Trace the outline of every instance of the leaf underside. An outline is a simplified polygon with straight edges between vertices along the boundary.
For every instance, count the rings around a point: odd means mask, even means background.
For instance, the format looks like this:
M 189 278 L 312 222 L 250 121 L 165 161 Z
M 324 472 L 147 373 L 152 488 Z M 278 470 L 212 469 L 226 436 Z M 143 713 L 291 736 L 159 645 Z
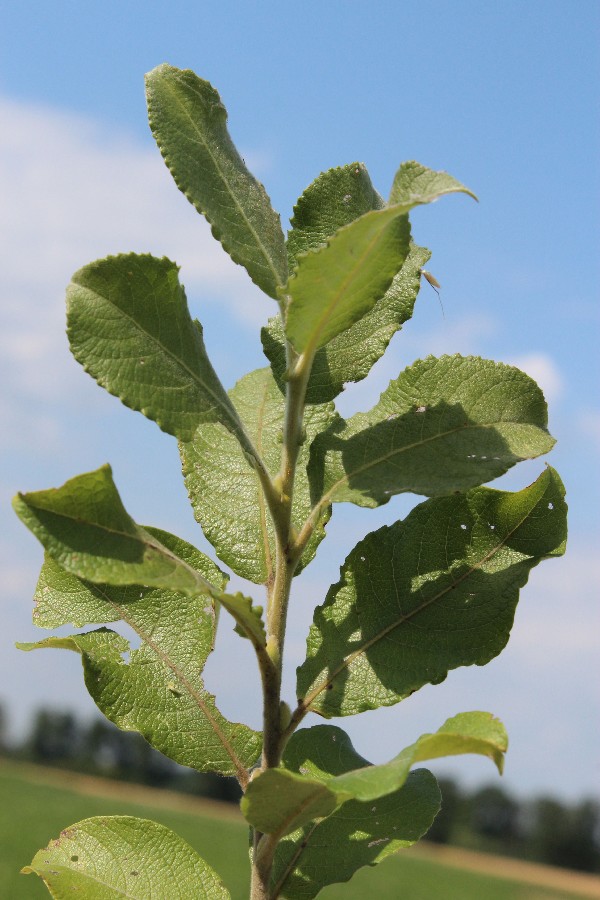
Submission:
M 190 439 L 200 422 L 218 421 L 234 431 L 240 430 L 235 412 L 206 354 L 200 324 L 191 319 L 184 290 L 178 280 L 178 267 L 168 259 L 130 253 L 94 261 L 75 273 L 67 290 L 67 330 L 73 355 L 99 384 L 129 407 L 156 421 L 161 429 L 184 440 Z
M 199 770 L 239 776 L 243 770 L 254 764 L 260 752 L 261 736 L 247 726 L 227 721 L 216 708 L 214 698 L 204 687 L 201 672 L 213 647 L 216 627 L 215 605 L 207 595 L 191 598 L 174 591 L 136 586 L 111 586 L 86 582 L 64 571 L 51 557 L 47 556 L 37 585 L 34 623 L 51 629 L 71 622 L 78 627 L 122 621 L 134 631 L 140 642 L 139 649 L 132 649 L 128 640 L 105 628 L 83 634 L 48 638 L 33 644 L 18 645 L 25 650 L 47 648 L 70 649 L 81 653 L 86 687 L 103 714 L 122 729 L 139 731 L 152 746 L 179 763 Z M 153 533 L 178 556 L 211 576 L 216 584 L 225 580 L 212 562 L 190 545 L 178 538 L 153 529 Z
M 210 560 L 186 542 L 167 533 L 139 527 L 126 512 L 116 490 L 108 466 L 73 479 L 60 488 L 19 496 L 15 502 L 17 512 L 49 552 L 37 594 L 37 622 L 53 625 L 73 621 L 79 625 L 125 621 L 141 639 L 140 649 L 130 650 L 129 642 L 109 629 L 22 645 L 22 650 L 53 646 L 81 652 L 87 689 L 104 714 L 123 729 L 140 731 L 153 746 L 182 764 L 239 776 L 245 782 L 247 768 L 254 764 L 260 751 L 261 737 L 246 726 L 224 720 L 205 688 L 200 675 L 214 641 L 216 603 L 223 603 L 256 646 L 265 642 L 263 627 L 248 598 L 223 592 L 224 577 Z
M 349 880 L 358 869 L 366 865 L 374 866 L 390 855 L 415 843 L 428 831 L 440 807 L 440 795 L 435 777 L 425 769 L 407 770 L 417 760 L 460 752 L 460 734 L 464 742 L 462 752 L 482 752 L 493 757 L 498 762 L 506 749 L 506 735 L 501 724 L 485 713 L 466 713 L 449 720 L 435 735 L 426 735 L 385 766 L 372 766 L 355 751 L 348 736 L 342 729 L 327 725 L 300 730 L 292 736 L 284 754 L 284 763 L 287 770 L 326 785 L 349 787 L 363 776 L 370 782 L 385 781 L 395 765 L 397 781 L 403 786 L 387 791 L 391 783 L 378 785 L 382 794 L 373 799 L 347 800 L 329 817 L 305 824 L 282 838 L 276 852 L 272 882 L 287 898 L 312 898 L 326 885 Z M 441 744 L 450 736 L 455 738 L 453 746 Z M 371 785 L 370 796 L 379 794 Z M 398 779 L 398 769 L 404 770 Z
M 416 762 L 448 756 L 471 753 L 490 757 L 501 772 L 507 745 L 507 736 L 503 725 L 489 713 L 476 711 L 458 715 L 447 721 L 436 733 L 423 735 L 412 745 L 404 749 L 389 762 L 382 765 L 371 765 L 362 759 L 333 777 L 324 767 L 333 751 L 339 759 L 350 757 L 354 751 L 347 736 L 340 729 L 324 726 L 298 732 L 293 745 L 296 753 L 303 747 L 303 763 L 294 770 L 279 768 L 258 773 L 249 786 L 241 803 L 242 811 L 249 822 L 260 830 L 279 838 L 316 819 L 325 818 L 348 801 L 371 801 L 380 799 L 402 788 L 412 767 Z
M 192 441 L 180 444 L 184 479 L 196 517 L 208 539 L 213 545 L 220 559 L 239 575 L 257 584 L 265 583 L 274 570 L 275 540 L 272 523 L 257 476 L 234 437 L 224 427 L 208 423 L 198 428 Z M 231 397 L 249 434 L 269 471 L 277 472 L 280 465 L 284 419 L 284 401 L 268 367 L 250 373 L 242 378 L 231 391 Z M 333 405 L 328 404 L 309 407 L 304 418 L 305 438 L 299 454 L 294 490 L 292 517 L 298 528 L 308 517 L 312 508 L 310 487 L 306 471 L 311 442 L 333 419 Z M 326 506 L 305 550 L 297 572 L 309 563 L 325 533 L 324 528 L 330 516 L 330 508 Z
M 36 854 L 31 864 L 22 870 L 24 874 L 34 873 L 41 877 L 52 896 L 58 900 L 80 896 L 90 900 L 114 900 L 125 897 L 135 900 L 147 900 L 151 897 L 173 900 L 187 900 L 191 897 L 207 900 L 227 900 L 230 895 L 212 868 L 182 839 L 164 826 L 152 821 L 126 816 L 88 818 L 63 830 L 59 836 Z

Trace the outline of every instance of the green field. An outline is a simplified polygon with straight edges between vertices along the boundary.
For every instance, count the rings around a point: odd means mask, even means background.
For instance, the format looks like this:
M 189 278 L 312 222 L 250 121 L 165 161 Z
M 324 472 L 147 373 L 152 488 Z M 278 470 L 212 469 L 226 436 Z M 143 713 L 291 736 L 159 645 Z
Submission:
M 43 847 L 65 827 L 93 815 L 129 814 L 156 820 L 173 829 L 188 841 L 218 872 L 231 892 L 233 900 L 244 900 L 247 896 L 247 832 L 244 824 L 209 815 L 203 816 L 161 806 L 142 805 L 113 797 L 86 796 L 63 786 L 34 783 L 30 774 L 3 764 L 0 768 L 0 896 L 12 900 L 49 897 L 41 881 L 34 876 L 19 875 L 20 867 L 29 863 L 37 850 Z M 528 900 L 576 900 L 579 895 L 491 877 L 454 868 L 405 854 L 400 854 L 373 869 L 363 869 L 346 885 L 334 885 L 318 895 L 325 900 L 362 900 L 366 897 L 382 900 Z

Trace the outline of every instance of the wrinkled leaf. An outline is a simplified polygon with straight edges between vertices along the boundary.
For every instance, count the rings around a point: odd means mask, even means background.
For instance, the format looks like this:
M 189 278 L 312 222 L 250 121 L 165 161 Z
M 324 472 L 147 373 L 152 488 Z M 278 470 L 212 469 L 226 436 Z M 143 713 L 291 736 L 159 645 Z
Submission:
M 465 490 L 497 477 L 521 460 L 533 458 L 549 451 L 555 442 L 547 430 L 547 408 L 542 392 L 531 378 L 516 368 L 477 357 L 456 356 L 419 360 L 388 385 L 374 408 L 366 413 L 358 413 L 346 422 L 339 418 L 313 445 L 309 469 L 315 502 L 350 501 L 362 506 L 373 507 L 387 502 L 392 495 L 407 491 L 433 496 Z
M 69 573 L 95 583 L 117 585 L 144 585 L 148 587 L 161 587 L 193 597 L 206 594 L 224 606 L 257 647 L 265 644 L 263 624 L 253 610 L 251 600 L 240 594 L 230 595 L 218 590 L 197 570 L 160 541 L 152 529 L 145 529 L 135 523 L 126 511 L 112 479 L 111 467 L 106 465 L 95 471 L 72 478 L 59 488 L 19 495 L 12 501 L 16 512 L 53 558 Z
M 393 335 L 412 315 L 414 305 L 420 286 L 421 270 L 432 254 L 427 250 L 411 243 L 409 254 L 384 295 L 369 313 L 316 352 L 306 394 L 306 403 L 323 403 L 334 399 L 344 388 L 347 383 L 362 380 L 385 351 Z M 293 228 L 287 237 L 290 268 L 294 267 L 298 254 L 321 247 L 339 229 L 372 210 L 380 209 L 385 205 L 372 185 L 365 167 L 359 162 L 322 173 L 307 189 L 297 203 L 292 221 Z M 286 369 L 285 335 L 280 317 L 274 317 L 262 331 L 263 349 L 272 366 L 277 381 L 283 388 Z M 443 173 L 436 173 L 412 163 L 401 165 L 398 175 L 408 184 L 410 171 L 418 179 L 419 172 L 430 173 L 434 182 L 439 177 L 438 186 L 442 192 L 462 189 L 458 182 Z M 406 191 L 403 198 L 409 202 L 412 192 Z
M 206 354 L 201 326 L 190 317 L 184 290 L 178 280 L 178 267 L 168 259 L 130 253 L 94 261 L 75 273 L 67 290 L 67 321 L 69 341 L 73 355 L 99 384 L 129 407 L 157 422 L 161 429 L 184 440 L 190 439 L 200 422 L 217 421 L 239 434 L 240 428 L 235 411 Z
M 306 403 L 323 403 L 334 399 L 343 389 L 346 383 L 363 379 L 369 372 L 372 366 L 383 354 L 392 336 L 411 315 L 420 285 L 420 270 L 430 257 L 429 251 L 411 244 L 408 256 L 386 292 L 368 314 L 316 352 L 306 393 Z M 364 164 L 355 163 L 324 172 L 307 188 L 296 204 L 287 243 L 290 268 L 294 267 L 297 254 L 320 247 L 341 227 L 372 210 L 382 208 L 384 203 L 373 187 Z M 284 374 L 287 367 L 284 330 L 280 317 L 274 317 L 262 331 L 263 349 L 272 366 L 277 381 L 284 390 Z
M 219 557 L 239 575 L 256 583 L 265 583 L 274 567 L 275 543 L 273 527 L 256 472 L 248 463 L 238 443 L 223 426 L 210 424 L 199 427 L 192 441 L 180 445 L 185 482 L 196 517 L 209 541 L 213 544 Z M 270 472 L 275 473 L 280 469 L 284 415 L 284 401 L 268 367 L 250 373 L 242 378 L 231 391 L 231 397 L 250 436 Z M 310 446 L 315 436 L 329 424 L 333 415 L 332 405 L 322 405 L 307 409 L 304 421 L 305 439 L 299 454 L 292 511 L 294 521 L 300 526 L 311 512 L 310 490 L 306 472 Z M 298 571 L 313 558 L 330 516 L 330 509 L 326 504 L 319 522 L 303 555 Z
M 226 126 L 227 114 L 216 90 L 206 81 L 199 78 L 190 70 L 181 70 L 163 63 L 146 75 L 146 89 L 150 127 L 166 164 L 179 188 L 200 213 L 204 215 L 212 227 L 212 233 L 235 262 L 245 267 L 252 280 L 269 296 L 277 299 L 277 289 L 287 281 L 287 265 L 284 239 L 279 217 L 273 210 L 263 185 L 252 176 L 231 140 Z
M 132 649 L 128 640 L 107 629 L 18 645 L 23 650 L 46 648 L 68 649 L 81 653 L 87 689 L 102 712 L 121 729 L 139 731 L 151 745 L 179 763 L 203 771 L 213 771 L 245 777 L 245 770 L 254 764 L 260 752 L 261 737 L 245 725 L 228 722 L 216 708 L 213 695 L 205 690 L 201 674 L 214 642 L 216 623 L 214 605 L 208 596 L 190 597 L 162 588 L 92 584 L 64 571 L 53 558 L 47 555 L 36 590 L 33 623 L 49 629 L 72 623 L 79 628 L 89 624 L 106 624 L 122 620 L 139 638 L 139 649 Z M 189 544 L 165 532 L 151 530 L 161 543 L 220 587 L 226 580 L 210 560 Z
M 200 592 L 211 593 L 214 589 L 199 573 L 164 547 L 151 533 L 135 523 L 126 511 L 113 481 L 111 466 L 105 465 L 97 470 L 74 477 L 60 487 L 25 494 L 20 493 L 14 498 L 13 505 L 21 520 L 32 531 L 48 552 L 67 572 L 94 582 L 118 585 L 141 584 L 178 590 L 192 596 Z
M 58 900 L 65 900 L 80 896 L 86 900 L 116 900 L 124 897 L 140 900 L 167 898 L 171 900 L 187 900 L 191 897 L 206 900 L 227 900 L 230 895 L 213 869 L 182 839 L 167 828 L 153 821 L 126 816 L 88 818 L 63 830 L 57 839 L 51 841 L 47 848 L 38 852 L 30 865 L 22 870 L 25 875 L 33 873 L 41 877 L 52 896 Z
M 437 171 L 431 170 L 415 161 L 409 161 L 401 164 L 395 176 L 389 198 L 389 205 L 413 203 L 416 199 L 419 203 L 429 202 L 445 194 L 460 192 L 468 195 L 477 200 L 476 196 L 471 190 L 444 171 Z
M 297 267 L 286 288 L 286 293 L 291 299 L 287 311 L 285 329 L 287 337 L 297 352 L 311 359 L 315 352 L 363 317 L 385 293 L 408 254 L 410 242 L 410 227 L 407 214 L 408 208 L 402 206 L 372 211 L 337 231 L 326 245 L 302 256 L 297 261 Z
M 306 393 L 306 403 L 317 404 L 331 401 L 343 391 L 346 384 L 364 379 L 384 353 L 392 337 L 412 315 L 421 282 L 420 271 L 431 256 L 428 250 L 411 244 L 408 255 L 385 294 L 364 317 L 318 350 L 315 355 Z M 285 385 L 284 376 L 287 367 L 285 345 L 285 336 L 280 317 L 273 317 L 262 330 L 261 335 L 264 352 L 271 364 L 276 379 L 283 391 Z
M 305 190 L 296 203 L 291 221 L 292 228 L 287 237 L 287 248 L 290 270 L 294 270 L 298 256 L 323 245 L 337 230 L 370 211 L 383 208 L 385 203 L 373 186 L 365 165 L 357 162 L 344 166 L 330 169 L 320 174 Z
M 273 885 L 280 885 L 281 896 L 310 900 L 326 885 L 347 881 L 362 867 L 376 865 L 391 855 L 414 844 L 429 830 L 440 807 L 440 793 L 434 776 L 424 768 L 410 772 L 403 788 L 375 802 L 348 801 L 329 817 L 307 825 L 284 837 L 277 847 L 273 872 Z
M 413 178 L 411 191 L 392 191 L 392 200 L 387 207 L 373 209 L 336 231 L 324 245 L 295 258 L 297 268 L 288 282 L 285 293 L 291 299 L 287 308 L 285 330 L 289 340 L 297 352 L 312 360 L 315 351 L 349 328 L 367 314 L 385 293 L 405 260 L 409 250 L 410 230 L 407 213 L 415 206 L 431 202 L 444 194 L 459 191 L 472 193 L 445 173 L 434 173 L 419 165 L 418 177 Z M 419 164 L 403 164 L 396 176 L 404 185 L 407 176 L 401 176 L 407 165 L 414 166 Z
M 307 659 L 298 669 L 297 694 L 304 706 L 326 717 L 348 715 L 398 702 L 425 684 L 441 682 L 453 667 L 485 664 L 501 652 L 508 640 L 520 589 L 527 581 L 530 569 L 544 558 L 563 554 L 566 540 L 566 509 L 564 489 L 556 472 L 548 467 L 532 485 L 516 493 L 479 488 L 465 494 L 425 501 L 412 510 L 405 520 L 370 534 L 353 549 L 342 567 L 340 581 L 329 589 L 324 605 L 317 608 L 307 642 Z
M 317 818 L 325 818 L 335 809 L 350 800 L 373 801 L 397 791 L 403 786 L 414 763 L 430 759 L 471 753 L 487 756 L 493 760 L 501 772 L 507 745 L 506 733 L 502 724 L 489 713 L 472 712 L 460 714 L 447 721 L 438 732 L 421 736 L 414 744 L 404 749 L 391 761 L 382 765 L 370 765 L 361 759 L 353 768 L 346 767 L 343 774 L 330 777 L 326 768 L 333 749 L 340 758 L 351 759 L 354 750 L 347 735 L 340 729 L 329 726 L 321 726 L 301 732 L 300 743 L 307 758 L 298 768 L 299 774 L 286 768 L 269 769 L 256 776 L 249 785 L 241 805 L 246 819 L 261 831 L 283 836 Z

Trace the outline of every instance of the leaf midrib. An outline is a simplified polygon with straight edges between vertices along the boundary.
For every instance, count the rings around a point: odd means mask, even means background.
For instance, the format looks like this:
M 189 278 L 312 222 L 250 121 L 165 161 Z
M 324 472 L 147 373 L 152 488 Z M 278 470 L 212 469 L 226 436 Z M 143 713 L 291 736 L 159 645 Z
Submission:
M 21 497 L 28 509 L 43 511 L 70 523 L 95 529 L 113 536 L 134 541 L 142 546 L 157 552 L 171 561 L 177 568 L 181 568 L 192 575 L 200 593 L 207 594 L 213 598 L 220 601 L 221 593 L 195 569 L 159 542 L 152 539 L 145 539 L 143 534 L 126 532 L 63 512 L 38 506 L 28 503 L 26 499 Z M 85 577 L 73 572 L 76 577 Z M 137 564 L 142 565 L 143 561 Z M 120 584 L 114 586 L 124 586 Z
M 151 648 L 156 655 L 175 676 L 204 715 L 236 769 L 241 783 L 246 784 L 248 777 L 247 772 L 228 740 L 216 721 L 203 698 L 184 673 L 152 639 L 127 613 L 126 609 L 111 599 L 100 587 L 96 586 L 106 603 L 118 613 L 122 621 L 129 625 L 145 644 Z
M 312 337 L 309 338 L 305 347 L 302 352 L 308 358 L 312 358 L 318 347 L 319 336 L 328 324 L 337 308 L 342 301 L 349 285 L 357 280 L 365 267 L 366 261 L 372 250 L 387 229 L 396 220 L 390 218 L 390 222 L 374 235 L 368 245 L 364 246 L 363 252 L 356 265 L 351 270 L 338 289 L 333 298 L 318 321 L 313 331 Z M 308 252 L 314 254 L 319 252 L 319 248 Z M 331 246 L 332 238 L 326 246 Z M 390 285 L 394 276 L 390 277 Z
M 347 668 L 360 656 L 364 654 L 367 650 L 393 631 L 444 597 L 462 583 L 491 559 L 504 547 L 506 543 L 518 530 L 531 514 L 532 510 L 539 504 L 541 498 L 537 498 L 534 504 L 505 536 L 476 563 L 444 589 L 419 605 L 409 613 L 404 615 L 384 628 L 343 660 L 342 662 L 325 681 L 322 685 L 309 692 L 302 702 L 302 707 L 306 713 L 313 702 L 341 672 Z
M 114 310 L 131 323 L 138 332 L 146 338 L 175 363 L 183 372 L 188 374 L 192 382 L 198 386 L 210 396 L 217 407 L 225 413 L 237 433 L 240 433 L 240 423 L 234 415 L 228 405 L 223 402 L 222 398 L 217 395 L 211 387 L 202 380 L 197 372 L 190 368 L 183 358 L 175 353 L 162 343 L 149 331 L 140 325 L 139 321 L 117 304 L 108 296 L 102 294 L 88 286 L 79 282 L 73 281 L 78 287 L 94 297 L 109 304 Z
M 176 91 L 172 90 L 168 81 L 166 87 L 174 97 L 179 108 L 188 119 L 192 127 L 198 136 L 198 141 L 204 148 L 210 157 L 229 195 L 233 201 L 238 212 L 256 242 L 258 248 L 274 278 L 274 282 L 278 287 L 282 287 L 283 283 L 262 241 L 243 207 L 238 200 L 217 158 L 203 136 L 202 132 L 197 126 L 192 116 L 181 102 Z M 176 74 L 175 79 L 180 85 L 201 100 L 201 96 L 199 92 Z M 209 222 L 211 221 L 205 211 L 201 210 Z M 187 136 L 180 132 L 184 139 L 189 140 Z
M 526 423 L 507 420 L 501 422 L 481 423 L 468 423 L 442 432 L 438 432 L 427 438 L 422 438 L 417 441 L 405 445 L 373 459 L 351 471 L 345 473 L 343 477 L 333 484 L 319 502 L 318 507 L 331 502 L 338 488 L 348 482 L 352 478 L 405 452 L 423 446 L 428 443 L 445 438 L 456 433 L 479 429 L 496 429 L 499 424 L 506 425 L 523 425 L 530 426 L 530 423 Z M 362 431 L 343 440 L 349 441 L 363 433 L 371 426 L 381 424 L 377 422 Z

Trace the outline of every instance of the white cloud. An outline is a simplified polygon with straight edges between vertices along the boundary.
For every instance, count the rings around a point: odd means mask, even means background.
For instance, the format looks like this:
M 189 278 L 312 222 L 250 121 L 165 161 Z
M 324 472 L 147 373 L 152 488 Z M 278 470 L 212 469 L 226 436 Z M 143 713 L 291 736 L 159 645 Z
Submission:
M 70 358 L 64 334 L 64 288 L 72 273 L 89 260 L 124 251 L 148 252 L 168 256 L 179 263 L 193 313 L 200 318 L 217 302 L 243 327 L 263 322 L 274 309 L 239 266 L 234 265 L 211 235 L 208 226 L 175 187 L 161 157 L 150 141 L 142 146 L 129 137 L 80 116 L 38 106 L 22 104 L 0 97 L 0 115 L 3 125 L 0 147 L 0 264 L 3 278 L 0 296 L 0 375 L 4 397 L 2 413 L 3 432 L 12 427 L 13 442 L 28 433 L 18 409 L 25 402 L 75 400 L 82 379 L 72 377 L 76 366 Z
M 510 363 L 530 375 L 541 387 L 548 402 L 554 402 L 562 395 L 564 388 L 564 380 L 557 364 L 550 356 L 544 353 L 533 353 L 509 359 Z

